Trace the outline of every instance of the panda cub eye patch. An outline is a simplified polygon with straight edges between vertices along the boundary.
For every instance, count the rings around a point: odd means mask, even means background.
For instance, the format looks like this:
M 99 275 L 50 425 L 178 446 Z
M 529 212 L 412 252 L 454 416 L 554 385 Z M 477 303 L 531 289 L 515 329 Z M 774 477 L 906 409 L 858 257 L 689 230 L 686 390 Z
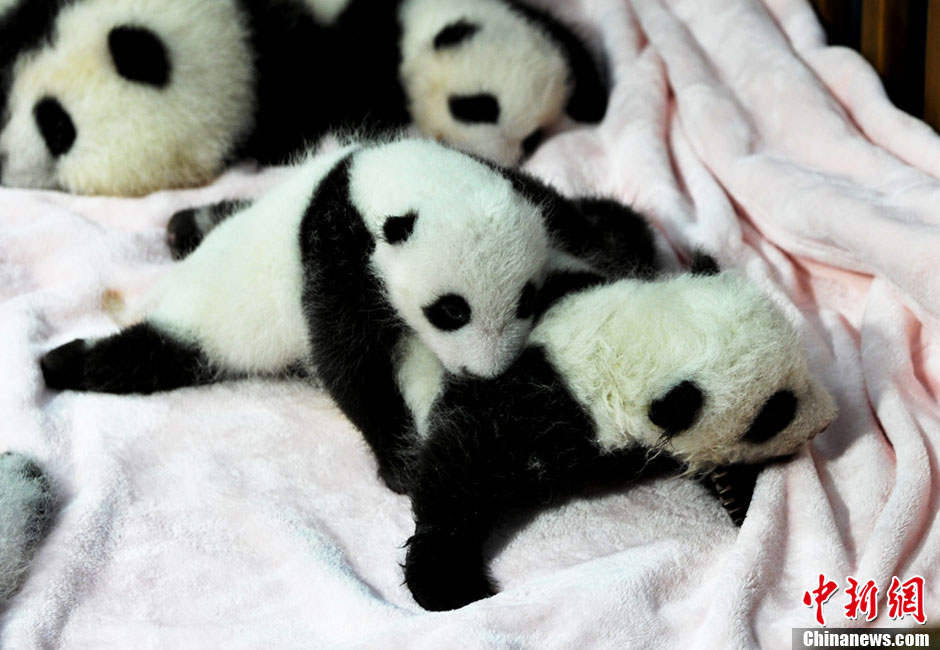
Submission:
M 77 135 L 74 123 L 59 101 L 50 97 L 45 97 L 36 104 L 33 111 L 35 121 L 48 149 L 52 156 L 57 157 L 68 152 L 73 145 Z
M 383 235 L 386 242 L 390 244 L 398 244 L 406 241 L 412 234 L 417 216 L 416 212 L 410 212 L 404 215 L 391 217 L 386 219 L 383 225 Z
M 522 291 L 517 306 L 516 317 L 519 319 L 526 319 L 532 316 L 534 312 L 537 292 L 535 285 L 531 282 L 527 282 Z
M 165 87 L 169 81 L 171 68 L 167 51 L 161 39 L 149 29 L 125 25 L 113 28 L 108 35 L 108 47 L 119 75 L 130 81 L 155 86 L 159 88 Z
M 541 128 L 537 128 L 525 138 L 522 140 L 521 145 L 522 150 L 525 155 L 529 155 L 533 153 L 537 147 L 541 144 L 544 136 L 544 132 Z
M 464 298 L 455 294 L 447 294 L 422 309 L 426 318 L 435 328 L 446 332 L 458 330 L 470 322 L 472 313 L 469 305 Z
M 433 46 L 435 50 L 439 50 L 454 47 L 473 36 L 481 28 L 476 24 L 462 19 L 447 25 L 438 32 L 433 40 Z
M 481 93 L 473 95 L 451 95 L 448 99 L 449 110 L 454 119 L 461 122 L 473 124 L 482 123 L 497 123 L 500 115 L 500 106 L 496 97 L 488 93 Z
M 794 393 L 788 390 L 782 390 L 773 394 L 763 406 L 743 438 L 753 443 L 761 443 L 769 440 L 786 428 L 795 419 L 798 401 Z

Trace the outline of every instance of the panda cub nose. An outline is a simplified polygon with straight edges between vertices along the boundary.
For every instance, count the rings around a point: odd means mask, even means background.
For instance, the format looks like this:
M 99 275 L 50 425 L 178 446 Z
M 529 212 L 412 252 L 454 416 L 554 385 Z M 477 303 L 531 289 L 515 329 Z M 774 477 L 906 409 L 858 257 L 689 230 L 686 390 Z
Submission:
M 790 390 L 782 390 L 773 394 L 765 403 L 742 438 L 754 443 L 761 443 L 770 439 L 785 429 L 793 420 L 795 416 L 798 402 L 796 396 Z

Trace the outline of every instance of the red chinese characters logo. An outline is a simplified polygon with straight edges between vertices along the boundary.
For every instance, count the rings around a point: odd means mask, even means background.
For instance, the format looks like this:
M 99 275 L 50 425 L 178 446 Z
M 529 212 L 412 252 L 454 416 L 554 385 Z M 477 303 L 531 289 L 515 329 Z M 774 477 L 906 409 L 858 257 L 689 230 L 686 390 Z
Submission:
M 924 591 L 924 579 L 920 576 L 916 576 L 902 583 L 895 575 L 892 579 L 888 592 L 888 616 L 893 619 L 898 619 L 910 614 L 920 625 L 925 623 L 923 595 Z
M 909 615 L 920 624 L 926 623 L 924 611 L 924 577 L 915 576 L 903 582 L 894 576 L 886 593 L 887 598 L 888 616 L 895 621 Z M 843 608 L 845 617 L 850 620 L 857 620 L 863 615 L 865 621 L 873 621 L 878 615 L 878 597 L 879 589 L 873 579 L 863 583 L 850 575 L 847 579 L 848 586 L 844 589 L 848 601 Z M 803 605 L 815 608 L 815 617 L 818 625 L 825 625 L 823 606 L 838 590 L 838 585 L 835 581 L 827 580 L 823 574 L 819 574 L 817 588 L 803 592 Z

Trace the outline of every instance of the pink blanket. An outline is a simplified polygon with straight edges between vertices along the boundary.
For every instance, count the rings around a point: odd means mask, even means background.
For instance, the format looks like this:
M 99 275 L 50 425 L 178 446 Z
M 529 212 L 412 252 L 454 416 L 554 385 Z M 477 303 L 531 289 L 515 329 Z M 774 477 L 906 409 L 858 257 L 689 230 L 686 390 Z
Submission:
M 227 196 L 256 194 L 279 173 L 234 170 L 206 189 L 155 194 L 139 200 L 78 198 L 52 193 L 0 189 L 0 449 L 17 448 L 35 455 L 56 480 L 62 508 L 22 590 L 0 615 L 0 644 L 4 649 L 496 648 L 790 648 L 790 628 L 817 626 L 813 589 L 831 582 L 837 590 L 820 610 L 829 627 L 864 624 L 846 619 L 848 577 L 878 586 L 876 626 L 917 626 L 913 612 L 892 620 L 891 605 L 923 606 L 928 623 L 940 624 L 940 536 L 937 452 L 940 436 L 940 210 L 940 141 L 927 126 L 891 107 L 870 67 L 851 51 L 827 47 L 807 0 L 542 0 L 581 25 L 610 55 L 615 83 L 609 114 L 598 128 L 568 130 L 547 140 L 528 168 L 570 194 L 615 194 L 651 214 L 674 263 L 696 245 L 714 251 L 723 265 L 741 268 L 780 302 L 804 334 L 813 364 L 842 409 L 837 421 L 792 462 L 761 474 L 747 521 L 738 531 L 703 488 L 685 479 L 664 480 L 616 494 L 580 499 L 514 522 L 492 546 L 492 566 L 503 592 L 455 612 L 428 614 L 414 604 L 398 570 L 412 525 L 408 501 L 382 488 L 365 444 L 322 394 L 296 383 L 252 380 L 144 397 L 48 392 L 36 363 L 42 352 L 75 337 L 108 333 L 117 327 L 101 301 L 105 289 L 116 289 L 132 304 L 171 263 L 162 238 L 167 218 L 178 208 Z M 922 576 L 923 590 L 891 590 L 894 575 L 903 583 Z

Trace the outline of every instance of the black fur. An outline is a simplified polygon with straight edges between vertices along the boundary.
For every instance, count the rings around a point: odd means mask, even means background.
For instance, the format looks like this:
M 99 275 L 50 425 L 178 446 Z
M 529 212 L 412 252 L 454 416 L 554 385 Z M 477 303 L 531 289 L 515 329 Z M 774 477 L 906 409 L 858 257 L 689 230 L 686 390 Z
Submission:
M 436 328 L 442 331 L 456 331 L 469 323 L 472 317 L 472 309 L 464 298 L 456 294 L 446 294 L 423 308 L 423 313 L 427 320 Z
M 481 28 L 476 24 L 462 19 L 447 25 L 438 32 L 433 40 L 433 47 L 437 50 L 455 47 L 473 36 Z
M 451 115 L 458 121 L 470 124 L 498 123 L 500 115 L 500 105 L 498 99 L 490 93 L 481 93 L 472 95 L 451 95 L 448 99 L 448 105 Z
M 420 448 L 411 495 L 416 524 L 415 533 L 409 541 L 405 570 L 406 581 L 418 603 L 430 610 L 452 609 L 492 594 L 496 589 L 486 570 L 482 548 L 494 526 L 507 512 L 522 507 L 541 506 L 590 485 L 627 481 L 680 469 L 679 463 L 663 454 L 652 459 L 640 448 L 605 454 L 597 447 L 594 420 L 572 396 L 563 379 L 538 346 L 527 348 L 505 374 L 493 380 L 451 379 L 432 410 L 429 438 Z
M 583 272 L 579 273 L 558 273 L 548 276 L 538 292 L 535 307 L 535 315 L 537 320 L 556 302 L 565 296 L 607 282 L 606 278 L 595 273 Z
M 169 249 L 174 259 L 182 259 L 195 250 L 211 229 L 235 213 L 244 209 L 251 205 L 251 200 L 228 200 L 206 206 L 181 210 L 173 215 L 168 222 L 166 238 Z
M 413 211 L 405 215 L 387 218 L 383 224 L 383 233 L 385 241 L 390 244 L 397 244 L 405 242 L 412 234 L 417 216 Z
M 606 113 L 609 93 L 599 67 L 578 36 L 572 30 L 544 11 L 518 0 L 504 0 L 514 9 L 529 20 L 544 29 L 549 36 L 558 44 L 565 56 L 571 70 L 569 80 L 572 91 L 566 110 L 569 116 L 578 121 L 592 123 L 601 121 Z
M 195 347 L 177 341 L 145 322 L 124 330 L 116 335 L 91 343 L 78 339 L 52 350 L 42 357 L 40 365 L 45 382 L 49 388 L 104 392 L 120 394 L 139 393 L 145 394 L 212 382 L 216 376 L 202 352 Z
M 524 155 L 531 155 L 538 147 L 544 138 L 544 129 L 538 128 L 523 139 L 521 143 L 521 147 Z
M 108 45 L 111 56 L 119 75 L 131 81 L 161 88 L 165 87 L 170 83 L 171 69 L 170 57 L 165 45 L 158 35 L 145 27 L 122 25 L 112 29 L 108 36 Z
M 688 429 L 696 422 L 704 402 L 704 396 L 702 392 L 693 382 L 686 380 L 671 388 L 666 394 L 652 402 L 648 410 L 648 416 L 651 422 L 664 430 L 664 436 L 671 437 Z
M 203 234 L 196 221 L 197 209 L 185 209 L 174 214 L 169 221 L 167 227 L 167 244 L 174 259 L 182 259 L 196 249 L 203 238 Z
M 58 100 L 50 97 L 45 97 L 34 106 L 34 117 L 41 134 L 51 155 L 57 157 L 68 152 L 74 144 L 77 134 L 75 126 L 71 118 Z
M 693 253 L 689 271 L 693 274 L 706 276 L 717 275 L 720 271 L 720 267 L 718 263 L 714 258 L 703 251 L 698 250 Z
M 532 282 L 527 282 L 524 287 L 517 304 L 516 318 L 521 319 L 527 319 L 534 315 L 537 303 L 537 290 L 535 286 Z
M 327 175 L 314 195 L 301 224 L 300 242 L 304 270 L 303 302 L 318 377 L 321 383 L 374 450 L 380 466 L 380 475 L 391 488 L 400 492 L 406 489 L 403 452 L 413 423 L 397 385 L 392 360 L 393 350 L 405 331 L 405 326 L 385 298 L 381 283 L 370 271 L 369 259 L 375 244 L 361 216 L 348 199 L 350 162 L 348 157 Z
M 745 439 L 754 443 L 763 443 L 775 436 L 792 422 L 795 416 L 798 402 L 796 397 L 791 391 L 781 390 L 772 395 L 763 406 L 750 427 L 744 435 Z
M 341 51 L 341 45 L 334 31 L 318 25 L 303 3 L 265 0 L 238 0 L 246 14 L 246 24 L 249 28 L 256 73 L 255 95 L 257 104 L 253 131 L 248 139 L 237 148 L 236 158 L 252 158 L 263 164 L 280 164 L 320 137 L 329 129 L 342 123 L 339 105 L 347 89 L 353 92 L 358 83 L 351 84 L 336 61 L 336 53 Z
M 652 230 L 647 221 L 630 207 L 612 199 L 592 197 L 571 199 L 561 196 L 557 191 L 530 175 L 517 169 L 506 169 L 493 166 L 511 181 L 515 189 L 541 207 L 555 247 L 587 261 L 602 275 L 612 279 L 627 277 L 652 277 L 658 268 L 657 254 Z

